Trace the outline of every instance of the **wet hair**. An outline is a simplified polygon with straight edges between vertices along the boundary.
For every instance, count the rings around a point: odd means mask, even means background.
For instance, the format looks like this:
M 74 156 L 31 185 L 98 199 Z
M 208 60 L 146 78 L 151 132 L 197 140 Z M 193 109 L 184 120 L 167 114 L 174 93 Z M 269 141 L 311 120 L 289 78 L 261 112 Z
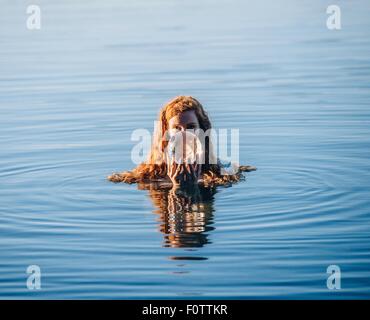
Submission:
M 167 178 L 167 164 L 164 155 L 168 142 L 164 137 L 169 128 L 169 122 L 171 118 L 187 111 L 194 111 L 198 120 L 200 128 L 205 132 L 212 128 L 211 123 L 207 114 L 200 102 L 191 96 L 178 96 L 163 106 L 160 111 L 158 119 L 159 125 L 156 129 L 154 135 L 150 153 L 147 161 L 140 164 L 132 170 L 119 173 L 114 173 L 107 178 L 111 181 L 115 182 L 136 183 L 153 181 Z M 211 142 L 208 139 L 205 146 L 205 164 L 202 165 L 201 178 L 204 185 L 224 185 L 236 182 L 243 178 L 242 171 L 250 171 L 252 167 L 246 166 L 241 166 L 235 174 L 222 175 L 220 162 L 213 164 L 209 159 L 214 156 Z

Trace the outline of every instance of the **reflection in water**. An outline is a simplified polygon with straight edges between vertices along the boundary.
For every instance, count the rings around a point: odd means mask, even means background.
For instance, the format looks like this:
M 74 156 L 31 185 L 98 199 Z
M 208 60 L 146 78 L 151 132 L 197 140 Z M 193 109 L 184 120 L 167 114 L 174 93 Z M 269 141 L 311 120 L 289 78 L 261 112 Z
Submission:
M 201 186 L 195 188 L 185 189 L 179 189 L 175 190 L 168 186 L 156 184 L 140 184 L 139 188 L 149 190 L 149 194 L 152 201 L 156 208 L 154 212 L 159 215 L 159 220 L 160 224 L 159 229 L 164 235 L 164 246 L 169 247 L 182 248 L 201 247 L 210 242 L 208 238 L 208 232 L 215 228 L 211 226 L 213 223 L 213 210 L 214 195 L 216 192 L 216 188 L 208 188 Z

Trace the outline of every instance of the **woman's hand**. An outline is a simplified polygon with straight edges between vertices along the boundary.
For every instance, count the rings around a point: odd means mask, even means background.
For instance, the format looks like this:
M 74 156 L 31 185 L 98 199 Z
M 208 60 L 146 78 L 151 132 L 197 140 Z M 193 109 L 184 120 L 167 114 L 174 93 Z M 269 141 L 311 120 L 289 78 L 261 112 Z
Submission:
M 188 185 L 193 185 L 198 183 L 198 180 L 200 176 L 201 169 L 201 165 L 195 164 L 178 164 L 174 162 L 171 163 L 167 165 L 167 174 L 171 180 L 173 184 L 173 186 L 180 186 L 180 187 Z

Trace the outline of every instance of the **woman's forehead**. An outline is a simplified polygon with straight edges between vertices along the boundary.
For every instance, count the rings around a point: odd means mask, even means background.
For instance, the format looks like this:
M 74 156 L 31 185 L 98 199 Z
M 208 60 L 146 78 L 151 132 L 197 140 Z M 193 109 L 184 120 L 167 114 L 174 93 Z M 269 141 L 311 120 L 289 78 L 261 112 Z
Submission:
M 189 111 L 182 112 L 177 115 L 176 115 L 169 120 L 169 124 L 179 124 L 194 123 L 198 123 L 198 120 L 194 110 L 187 110 Z

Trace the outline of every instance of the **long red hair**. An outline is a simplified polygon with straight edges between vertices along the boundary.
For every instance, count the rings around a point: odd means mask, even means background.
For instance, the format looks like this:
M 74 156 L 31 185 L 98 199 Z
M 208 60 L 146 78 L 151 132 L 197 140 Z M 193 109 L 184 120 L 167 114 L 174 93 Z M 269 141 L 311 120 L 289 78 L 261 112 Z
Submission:
M 144 182 L 149 182 L 154 180 L 165 179 L 167 176 L 167 164 L 164 157 L 164 153 L 168 142 L 164 137 L 169 128 L 168 124 L 170 119 L 175 116 L 186 111 L 194 111 L 197 117 L 200 127 L 205 132 L 212 128 L 211 123 L 207 114 L 200 102 L 196 99 L 190 96 L 178 96 L 163 106 L 160 111 L 158 119 L 159 125 L 156 129 L 154 134 L 150 153 L 147 161 L 140 164 L 132 170 L 119 173 L 114 173 L 107 178 L 113 182 L 137 183 Z M 246 166 L 239 167 L 239 171 L 234 175 L 221 175 L 221 168 L 219 163 L 215 163 L 209 161 L 210 157 L 214 157 L 211 142 L 207 142 L 205 148 L 205 156 L 206 162 L 202 166 L 201 177 L 205 185 L 210 184 L 223 185 L 238 181 L 242 178 L 241 171 L 250 171 L 252 167 Z

